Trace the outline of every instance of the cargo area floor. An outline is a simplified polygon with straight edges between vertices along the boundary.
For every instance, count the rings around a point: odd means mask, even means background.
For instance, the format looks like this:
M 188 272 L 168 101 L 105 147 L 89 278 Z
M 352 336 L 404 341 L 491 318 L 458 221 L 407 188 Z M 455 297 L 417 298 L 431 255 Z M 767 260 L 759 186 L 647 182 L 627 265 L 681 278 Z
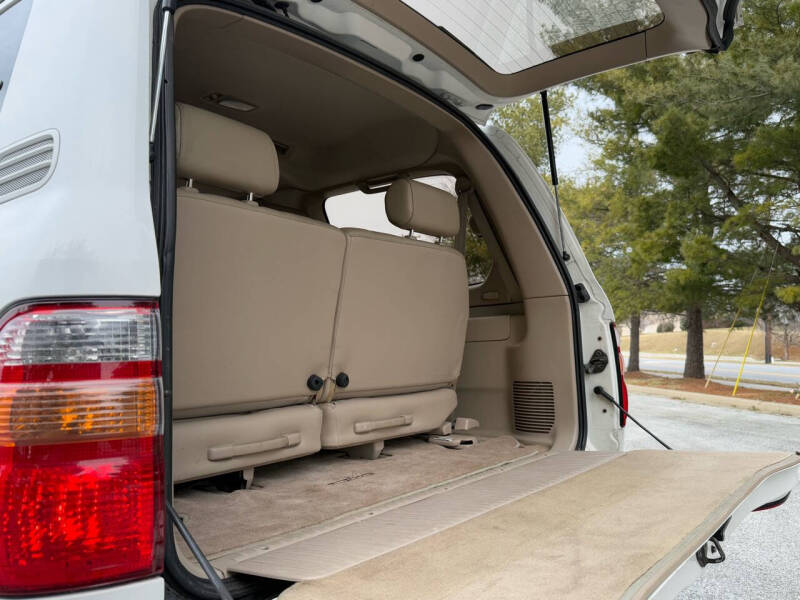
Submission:
M 231 557 L 225 568 L 231 572 L 299 582 L 282 593 L 281 600 L 324 598 L 332 600 L 435 598 L 449 600 L 464 598 L 647 598 L 723 524 L 740 505 L 747 512 L 774 498 L 764 494 L 783 494 L 797 484 L 797 456 L 777 453 L 752 454 L 740 453 L 636 451 L 628 453 L 562 452 L 517 461 L 411 497 L 405 503 L 371 508 L 336 526 L 305 530 L 264 547 L 254 547 Z M 769 477 L 770 486 L 760 486 Z
M 375 460 L 353 459 L 340 452 L 330 451 L 257 469 L 252 488 L 227 493 L 202 485 L 183 485 L 175 490 L 174 505 L 205 554 L 212 559 L 248 545 L 266 543 L 277 537 L 345 515 L 393 499 L 438 485 L 443 482 L 543 451 L 542 447 L 521 445 L 511 436 L 481 438 L 477 445 L 457 450 L 449 449 L 414 438 L 387 441 L 383 455 Z M 184 557 L 192 556 L 183 548 Z M 184 545 L 178 536 L 179 547 Z

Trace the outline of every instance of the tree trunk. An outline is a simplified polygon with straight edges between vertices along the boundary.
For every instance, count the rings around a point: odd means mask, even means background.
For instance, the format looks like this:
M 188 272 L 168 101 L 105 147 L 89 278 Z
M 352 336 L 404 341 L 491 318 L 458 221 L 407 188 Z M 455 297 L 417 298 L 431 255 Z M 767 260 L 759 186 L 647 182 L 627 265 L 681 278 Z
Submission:
M 626 368 L 626 372 L 638 372 L 640 368 L 639 364 L 640 346 L 640 313 L 634 313 L 630 319 L 630 346 L 629 359 Z
M 686 352 L 684 374 L 684 378 L 704 378 L 703 328 L 702 319 L 702 309 L 699 307 L 692 307 L 687 310 L 687 337 Z
M 789 330 L 789 326 L 785 324 L 783 332 L 783 360 L 788 362 L 789 358 L 790 337 Z
M 765 337 L 764 341 L 765 345 L 764 356 L 764 360 L 765 364 L 770 364 L 772 361 L 772 335 L 771 320 L 769 316 L 765 316 L 764 321 L 764 325 Z

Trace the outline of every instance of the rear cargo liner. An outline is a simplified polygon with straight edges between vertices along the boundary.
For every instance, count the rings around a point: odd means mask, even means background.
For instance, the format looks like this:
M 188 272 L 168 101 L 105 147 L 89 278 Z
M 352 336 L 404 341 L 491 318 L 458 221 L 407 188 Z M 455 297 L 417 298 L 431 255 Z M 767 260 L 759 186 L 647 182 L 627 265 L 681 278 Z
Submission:
M 455 486 L 412 503 L 381 512 L 330 531 L 274 548 L 228 567 L 228 571 L 292 581 L 303 581 L 323 578 L 387 553 L 464 522 L 563 481 L 621 456 L 617 453 L 596 453 L 566 452 L 550 456 L 464 484 Z
M 453 487 L 408 504 L 364 517 L 360 520 L 311 536 L 271 547 L 227 566 L 228 571 L 301 582 L 286 590 L 281 597 L 290 600 L 310 598 L 399 598 L 529 597 L 534 589 L 539 597 L 588 598 L 650 597 L 739 508 L 752 509 L 747 502 L 762 502 L 770 495 L 782 496 L 797 483 L 798 456 L 777 453 L 759 454 L 692 452 L 639 451 L 627 453 L 562 452 Z M 768 480 L 780 479 L 780 486 L 759 486 Z

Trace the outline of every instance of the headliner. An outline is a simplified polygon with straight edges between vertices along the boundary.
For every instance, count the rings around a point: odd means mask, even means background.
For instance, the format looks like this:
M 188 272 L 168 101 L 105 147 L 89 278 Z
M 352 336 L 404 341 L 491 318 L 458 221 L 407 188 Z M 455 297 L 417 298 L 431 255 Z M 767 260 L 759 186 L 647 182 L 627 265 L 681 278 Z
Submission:
M 436 153 L 440 136 L 437 129 L 399 104 L 343 76 L 314 64 L 313 46 L 306 43 L 300 49 L 297 37 L 233 13 L 206 7 L 189 7 L 179 12 L 176 23 L 175 50 L 176 100 L 204 108 L 264 130 L 278 143 L 288 148 L 280 157 L 281 187 L 314 190 L 328 189 L 374 177 L 406 171 L 422 166 Z M 245 113 L 221 106 L 205 98 L 213 92 L 255 104 L 256 109 Z

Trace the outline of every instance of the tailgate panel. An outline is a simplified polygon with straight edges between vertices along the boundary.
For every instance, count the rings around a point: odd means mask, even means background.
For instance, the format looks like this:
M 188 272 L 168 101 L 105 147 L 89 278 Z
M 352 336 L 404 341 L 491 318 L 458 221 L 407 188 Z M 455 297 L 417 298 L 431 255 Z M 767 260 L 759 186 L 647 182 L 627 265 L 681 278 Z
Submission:
M 378 555 L 334 545 L 311 555 L 294 555 L 294 559 L 326 564 L 339 554 L 358 555 L 357 565 L 332 575 L 293 586 L 280 597 L 290 600 L 310 598 L 448 598 L 482 597 L 525 598 L 532 597 L 596 598 L 647 597 L 708 539 L 765 478 L 800 463 L 800 457 L 779 453 L 666 452 L 645 450 L 605 456 L 598 464 L 591 466 L 595 453 L 559 453 L 514 469 L 548 469 L 548 461 L 569 459 L 571 465 L 585 457 L 587 466 L 551 485 L 531 487 L 531 492 L 502 504 L 487 506 L 487 510 L 467 521 L 452 525 L 444 518 L 438 532 Z M 470 487 L 486 479 L 439 493 L 439 497 L 451 495 L 452 512 L 470 499 Z M 391 520 L 391 511 L 378 515 L 385 523 L 375 529 L 376 536 Z M 782 486 L 790 488 L 798 482 L 796 468 Z M 397 523 L 413 526 L 413 520 L 397 519 Z M 509 475 L 510 470 L 490 477 Z
M 453 527 L 578 475 L 602 464 L 620 457 L 619 453 L 598 453 L 564 452 L 511 468 L 450 488 L 444 485 L 438 492 L 413 502 L 381 512 L 369 511 L 369 517 L 317 535 L 312 535 L 285 545 L 271 544 L 272 549 L 228 567 L 230 571 L 291 581 L 299 581 L 321 579 L 421 540 L 439 531 Z

